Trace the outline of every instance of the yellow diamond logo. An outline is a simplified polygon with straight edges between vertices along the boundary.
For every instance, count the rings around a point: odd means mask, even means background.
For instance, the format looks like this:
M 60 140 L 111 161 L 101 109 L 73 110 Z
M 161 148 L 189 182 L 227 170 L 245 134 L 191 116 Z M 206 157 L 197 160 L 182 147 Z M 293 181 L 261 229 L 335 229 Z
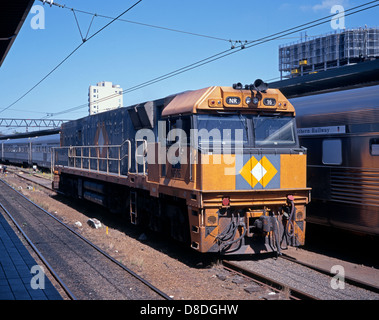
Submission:
M 278 171 L 276 169 L 269 160 L 265 156 L 259 161 L 253 156 L 244 166 L 239 172 L 241 175 L 253 188 L 259 183 L 264 187 L 271 181 Z

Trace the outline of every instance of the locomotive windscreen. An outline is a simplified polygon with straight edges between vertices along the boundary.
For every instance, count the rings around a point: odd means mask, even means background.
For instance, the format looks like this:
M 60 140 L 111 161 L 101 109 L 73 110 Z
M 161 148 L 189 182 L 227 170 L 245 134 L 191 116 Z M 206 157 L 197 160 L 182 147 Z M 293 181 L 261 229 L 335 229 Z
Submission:
M 262 147 L 268 148 L 293 147 L 297 147 L 297 142 L 295 130 L 295 119 L 292 117 L 279 117 L 257 116 L 242 114 L 237 115 L 221 114 L 216 115 L 201 115 L 197 116 L 197 125 L 199 140 L 198 140 L 200 148 L 209 144 L 214 147 L 229 144 L 233 146 L 241 146 L 253 148 Z
M 258 147 L 292 147 L 296 145 L 295 126 L 295 119 L 287 117 L 254 117 L 254 125 L 255 145 Z

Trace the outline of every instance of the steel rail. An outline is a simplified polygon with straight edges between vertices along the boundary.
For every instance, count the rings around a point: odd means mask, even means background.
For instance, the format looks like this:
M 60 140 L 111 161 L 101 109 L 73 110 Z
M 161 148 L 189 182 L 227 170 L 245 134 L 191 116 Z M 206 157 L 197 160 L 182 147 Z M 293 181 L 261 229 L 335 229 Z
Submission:
M 308 263 L 300 261 L 286 254 L 283 254 L 279 257 L 281 258 L 292 262 L 306 267 L 326 275 L 334 277 L 336 275 L 327 270 Z M 353 278 L 345 275 L 344 280 L 345 282 L 357 287 L 370 291 L 377 293 L 379 293 L 379 287 Z
M 306 293 L 300 290 L 278 281 L 272 279 L 255 271 L 244 268 L 239 265 L 229 261 L 222 260 L 222 264 L 226 267 L 243 274 L 262 284 L 267 285 L 277 291 L 283 290 L 285 288 L 290 289 L 290 298 L 297 300 L 318 300 L 320 299 L 312 295 Z
M 6 169 L 10 172 L 21 179 L 26 181 L 30 183 L 32 183 L 45 189 L 50 191 L 54 191 L 52 188 L 45 185 L 38 181 L 30 179 L 29 177 L 19 174 L 12 170 L 14 168 L 8 168 L 10 169 Z M 37 178 L 42 179 L 46 179 L 44 180 L 48 181 L 52 182 L 52 180 L 44 178 L 43 178 L 33 175 L 34 176 Z

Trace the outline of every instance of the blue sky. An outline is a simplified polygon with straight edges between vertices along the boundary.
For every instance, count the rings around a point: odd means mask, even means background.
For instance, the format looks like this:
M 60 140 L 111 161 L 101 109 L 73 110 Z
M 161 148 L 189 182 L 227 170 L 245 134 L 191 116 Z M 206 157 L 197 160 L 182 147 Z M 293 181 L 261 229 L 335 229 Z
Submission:
M 88 103 L 88 86 L 101 81 L 111 81 L 126 89 L 230 48 L 230 42 L 200 37 L 117 21 L 87 42 L 59 68 L 34 90 L 10 108 L 0 113 L 1 118 L 43 118 L 49 113 L 55 113 Z M 331 7 L 336 4 L 344 5 L 345 10 L 370 1 L 344 0 L 281 1 L 203 0 L 144 0 L 121 18 L 139 22 L 227 39 L 240 40 L 252 40 L 329 15 Z M 67 9 L 44 5 L 45 17 L 45 29 L 32 29 L 32 22 L 37 13 L 30 13 L 0 70 L 0 110 L 7 107 L 30 89 L 82 42 L 73 13 Z M 290 37 L 248 49 L 172 78 L 124 95 L 124 106 L 159 98 L 175 93 L 215 85 L 230 85 L 235 82 L 250 83 L 259 77 L 266 80 L 279 77 L 278 64 L 278 45 L 299 40 L 301 34 L 297 33 Z M 54 0 L 59 3 L 77 9 L 114 17 L 118 15 L 135 2 L 127 0 Z M 346 28 L 368 27 L 378 27 L 379 7 L 346 18 Z M 74 119 L 88 115 L 88 106 L 74 112 L 58 115 L 53 118 Z M 333 32 L 332 26 L 328 23 L 306 31 L 309 36 Z M 87 32 L 92 16 L 77 12 L 77 17 L 83 33 Z M 89 32 L 90 35 L 110 21 L 96 16 Z M 40 1 L 35 1 L 35 5 L 41 5 Z

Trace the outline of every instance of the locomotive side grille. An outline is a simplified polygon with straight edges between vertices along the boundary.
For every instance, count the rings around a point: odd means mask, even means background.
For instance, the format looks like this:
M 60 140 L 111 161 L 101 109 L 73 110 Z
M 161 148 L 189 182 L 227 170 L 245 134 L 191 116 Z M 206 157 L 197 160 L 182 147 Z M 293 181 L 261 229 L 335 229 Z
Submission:
M 331 169 L 331 200 L 340 202 L 363 205 L 379 206 L 379 170 L 361 169 L 345 169 Z

